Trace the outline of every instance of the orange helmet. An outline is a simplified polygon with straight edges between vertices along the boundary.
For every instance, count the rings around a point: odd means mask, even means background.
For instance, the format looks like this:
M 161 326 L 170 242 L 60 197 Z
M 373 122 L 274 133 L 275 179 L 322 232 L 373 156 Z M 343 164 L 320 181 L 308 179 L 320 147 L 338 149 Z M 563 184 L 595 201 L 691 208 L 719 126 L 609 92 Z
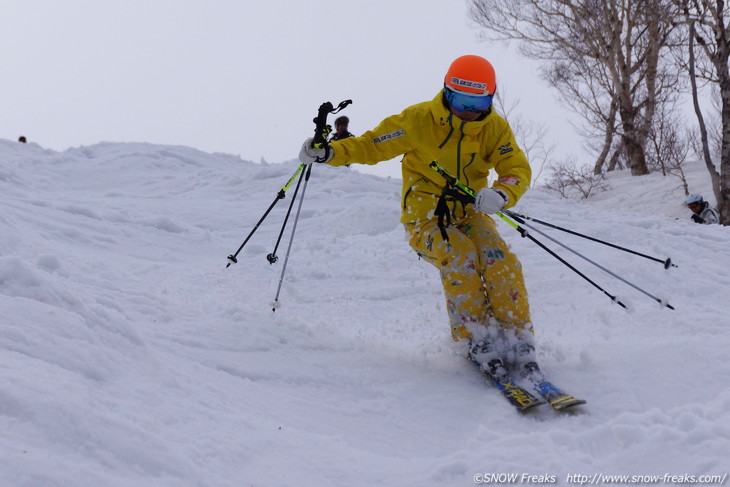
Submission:
M 484 96 L 494 95 L 496 88 L 496 76 L 495 71 L 491 63 L 482 57 L 474 55 L 464 55 L 453 61 L 446 74 L 444 81 L 445 87 L 457 92 L 471 95 Z

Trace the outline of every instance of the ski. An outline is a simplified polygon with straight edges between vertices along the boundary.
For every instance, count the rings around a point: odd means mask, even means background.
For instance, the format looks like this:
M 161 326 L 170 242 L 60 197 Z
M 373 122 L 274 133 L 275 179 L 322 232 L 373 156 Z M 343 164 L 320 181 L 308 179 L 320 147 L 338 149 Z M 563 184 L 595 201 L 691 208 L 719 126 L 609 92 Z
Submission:
M 532 362 L 525 365 L 527 371 L 526 375 L 534 387 L 537 393 L 545 399 L 551 407 L 558 411 L 562 411 L 574 406 L 586 404 L 587 400 L 579 399 L 564 391 L 547 380 L 539 369 L 536 363 Z
M 525 412 L 539 405 L 545 404 L 545 400 L 536 396 L 524 388 L 518 385 L 507 372 L 501 360 L 496 359 L 489 362 L 486 368 L 476 361 L 472 361 L 487 377 L 508 401 L 514 407 L 520 412 Z

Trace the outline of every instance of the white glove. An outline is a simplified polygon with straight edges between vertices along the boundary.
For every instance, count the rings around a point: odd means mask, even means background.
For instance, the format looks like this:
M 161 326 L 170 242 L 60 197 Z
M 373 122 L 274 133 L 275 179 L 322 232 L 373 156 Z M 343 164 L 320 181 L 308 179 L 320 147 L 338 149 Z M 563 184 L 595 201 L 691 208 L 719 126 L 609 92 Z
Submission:
M 320 148 L 312 148 L 313 138 L 308 138 L 303 144 L 299 154 L 299 159 L 302 164 L 310 164 L 315 162 L 320 163 L 325 163 L 330 161 L 334 154 L 334 150 L 327 145 Z
M 493 214 L 502 210 L 509 200 L 505 192 L 499 189 L 487 188 L 483 188 L 477 193 L 474 205 L 475 205 L 476 209 L 484 213 Z

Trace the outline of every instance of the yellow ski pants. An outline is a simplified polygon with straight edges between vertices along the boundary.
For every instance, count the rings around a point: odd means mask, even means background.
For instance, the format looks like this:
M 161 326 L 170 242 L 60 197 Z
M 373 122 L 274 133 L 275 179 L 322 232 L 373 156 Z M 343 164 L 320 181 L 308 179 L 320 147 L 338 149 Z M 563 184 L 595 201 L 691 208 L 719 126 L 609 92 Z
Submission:
M 489 327 L 494 318 L 503 329 L 513 329 L 517 335 L 526 330 L 530 336 L 532 331 L 527 294 L 520 262 L 498 233 L 495 222 L 490 216 L 480 212 L 474 212 L 452 222 L 446 229 L 448 240 L 444 240 L 436 218 L 406 225 L 406 230 L 410 235 L 409 244 L 419 255 L 440 270 L 451 328 L 452 336 L 455 341 L 477 335 L 479 327 Z

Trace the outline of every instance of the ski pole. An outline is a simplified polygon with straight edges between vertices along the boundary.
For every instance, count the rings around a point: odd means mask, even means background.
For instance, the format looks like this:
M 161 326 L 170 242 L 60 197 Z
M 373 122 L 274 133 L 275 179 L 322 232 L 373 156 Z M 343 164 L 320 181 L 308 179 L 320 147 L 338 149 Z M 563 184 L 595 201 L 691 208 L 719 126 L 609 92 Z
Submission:
M 295 172 L 284 186 L 279 191 L 276 197 L 260 219 L 235 253 L 228 256 L 228 261 L 226 268 L 230 267 L 230 265 L 238 262 L 237 257 L 247 243 L 277 203 L 281 199 L 285 198 L 285 194 L 287 190 L 306 165 L 301 163 Z
M 321 105 L 318 110 L 318 115 L 312 120 L 315 124 L 315 134 L 313 139 L 312 146 L 318 148 L 324 147 L 326 151 L 330 151 L 326 139 L 332 128 L 327 123 L 327 115 L 337 113 L 353 102 L 350 99 L 340 102 L 336 109 L 331 102 L 326 102 Z M 279 299 L 284 277 L 288 263 L 305 193 L 311 173 L 312 164 L 309 164 L 304 179 L 304 183 L 293 225 L 292 230 L 279 281 L 276 294 L 272 306 L 272 312 L 275 312 L 280 305 Z
M 510 219 L 500 211 L 495 214 L 503 219 L 514 228 L 519 231 L 522 236 L 528 238 L 590 283 L 623 307 L 627 307 L 617 299 L 617 298 L 609 293 L 547 247 L 532 236 L 530 235 L 528 231 Z M 547 238 L 584 259 L 618 279 L 648 296 L 663 305 L 673 310 L 675 309 L 668 303 L 664 303 L 658 298 L 648 293 L 642 289 L 608 270 L 591 260 L 571 249 L 560 242 L 541 232 L 528 224 L 523 220 L 515 218 L 518 221 L 533 229 Z M 444 177 L 448 184 L 456 187 L 467 195 L 468 199 L 473 203 L 475 199 L 475 192 L 470 188 L 462 183 L 455 177 L 449 173 L 435 161 L 431 161 L 430 167 Z
M 331 102 L 326 102 L 321 105 L 318 111 L 318 115 L 314 118 L 315 128 L 315 135 L 313 139 L 313 147 L 321 148 L 322 146 L 327 144 L 326 139 L 331 131 L 331 126 L 327 125 L 326 118 L 329 113 L 337 113 L 351 103 L 351 100 L 345 100 L 339 104 L 336 110 Z M 278 260 L 276 253 L 282 237 L 301 183 L 301 177 L 295 191 L 274 249 L 271 253 L 267 255 L 267 260 L 272 264 Z M 306 177 L 308 179 L 311 172 L 311 166 Z
M 307 170 L 306 175 L 304 178 L 304 184 L 301 196 L 299 200 L 297 211 L 293 224 L 289 242 L 282 269 L 275 297 L 272 306 L 272 312 L 275 312 L 280 306 L 279 299 L 284 277 L 289 259 L 294 238 L 306 190 L 311 171 L 311 163 Z
M 520 214 L 515 213 L 509 210 L 502 211 L 513 218 L 519 218 L 530 221 L 583 238 L 623 251 L 654 261 L 662 263 L 665 269 L 669 269 L 671 267 L 678 267 L 677 265 L 671 262 L 671 257 L 664 260 L 641 253 L 621 246 L 586 235 L 543 221 Z
M 520 233 L 522 237 L 525 237 L 529 239 L 552 256 L 572 270 L 581 277 L 602 292 L 612 300 L 625 309 L 628 307 L 615 296 L 609 293 L 603 288 L 573 266 L 530 234 L 527 230 L 503 215 L 501 212 L 495 213 L 499 216 Z
M 519 217 L 513 217 L 518 222 L 535 231 L 541 235 L 579 257 L 583 259 L 617 279 L 656 301 L 660 304 L 674 310 L 675 308 L 668 303 L 665 303 L 660 299 L 641 288 L 604 267 L 578 252 L 527 223 Z M 497 212 L 497 215 L 510 224 L 510 219 L 501 212 Z M 564 262 L 562 258 L 560 262 Z
M 272 252 L 267 255 L 267 259 L 270 264 L 274 264 L 278 259 L 276 253 L 280 243 L 289 218 L 301 184 L 303 178 L 305 173 L 302 172 L 292 197 L 283 223 L 276 243 L 274 248 Z

